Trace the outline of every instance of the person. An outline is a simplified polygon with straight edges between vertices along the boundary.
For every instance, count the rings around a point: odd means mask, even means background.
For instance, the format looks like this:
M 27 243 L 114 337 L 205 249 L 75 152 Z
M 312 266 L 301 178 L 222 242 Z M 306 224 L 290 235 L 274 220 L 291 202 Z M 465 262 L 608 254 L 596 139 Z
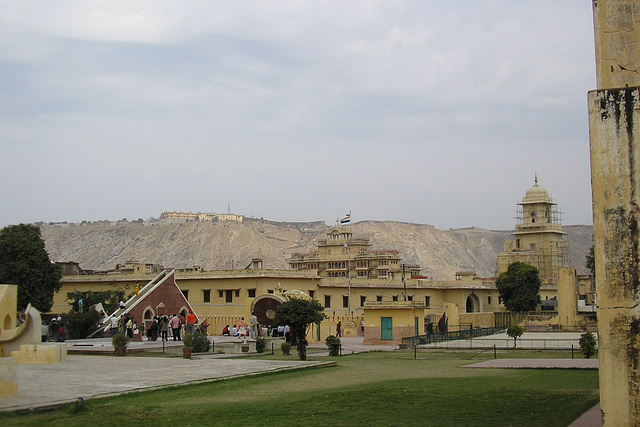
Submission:
M 119 303 L 119 307 L 121 310 L 125 310 L 126 306 L 124 302 L 121 300 Z
M 336 337 L 341 337 L 341 321 L 339 321 L 336 328 Z
M 181 340 L 180 335 L 180 326 L 181 326 L 179 317 L 175 314 L 173 314 L 173 315 L 169 322 L 172 330 L 173 340 L 175 341 L 179 341 Z
M 227 325 L 223 328 L 222 335 L 225 336 L 230 336 L 230 331 L 229 326 L 231 325 Z
M 250 318 L 250 324 L 251 338 L 256 339 L 258 336 L 258 331 L 259 327 L 257 317 L 253 312 Z
M 139 294 L 140 286 L 138 281 L 136 281 L 134 289 L 135 294 L 136 298 L 139 298 Z
M 231 332 L 231 335 L 235 337 L 239 336 L 238 335 L 238 331 L 236 327 L 236 325 L 233 325 Z
M 168 341 L 168 335 L 167 337 L 168 331 L 168 321 L 167 316 L 163 316 L 161 320 L 160 327 L 161 333 L 161 337 L 162 341 Z
M 56 339 L 57 342 L 64 342 L 65 340 L 65 331 L 63 323 L 60 323 L 59 326 Z
M 196 317 L 193 311 L 189 310 L 189 312 L 187 316 L 187 320 L 186 333 L 193 333 L 196 321 Z
M 201 333 L 206 334 L 207 334 L 207 329 L 209 325 L 208 323 L 208 319 L 206 317 L 203 322 L 200 324 L 199 328 L 198 328 Z
M 152 323 L 150 327 L 151 339 L 153 341 L 157 341 L 159 328 L 157 316 L 154 316 L 153 319 Z
M 238 323 L 238 335 L 241 337 L 245 337 L 247 334 L 247 325 L 244 319 L 244 317 L 242 317 L 240 321 Z
M 48 341 L 49 327 L 46 322 L 43 322 L 41 328 L 41 340 L 42 342 L 46 342 Z
M 112 316 L 110 320 L 110 326 L 111 336 L 117 334 L 118 330 L 118 317 L 114 316 Z
M 363 336 L 364 336 L 364 332 L 365 324 L 364 318 L 362 319 L 361 320 L 361 331 Z
M 131 317 L 129 317 L 126 322 L 126 332 L 127 336 L 131 339 L 133 339 L 133 328 L 134 330 L 133 323 L 133 318 Z

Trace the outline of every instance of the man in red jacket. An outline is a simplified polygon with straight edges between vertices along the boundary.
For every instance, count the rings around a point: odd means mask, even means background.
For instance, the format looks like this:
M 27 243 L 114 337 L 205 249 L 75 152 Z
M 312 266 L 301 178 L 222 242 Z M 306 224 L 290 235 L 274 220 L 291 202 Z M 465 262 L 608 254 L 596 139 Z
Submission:
M 187 318 L 186 333 L 192 333 L 194 332 L 194 328 L 196 321 L 196 317 L 194 313 L 190 310 L 189 311 L 189 315 L 188 313 Z

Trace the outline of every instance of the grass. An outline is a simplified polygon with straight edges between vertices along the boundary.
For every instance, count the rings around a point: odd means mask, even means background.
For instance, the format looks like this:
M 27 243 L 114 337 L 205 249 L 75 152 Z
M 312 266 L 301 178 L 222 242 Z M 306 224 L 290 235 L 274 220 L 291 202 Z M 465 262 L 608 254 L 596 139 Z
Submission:
M 275 374 L 133 394 L 102 400 L 88 401 L 81 407 L 69 406 L 46 412 L 21 415 L 0 413 L 0 424 L 16 426 L 25 425 L 69 426 L 93 424 L 170 426 L 178 424 L 182 426 L 211 425 L 238 426 L 252 425 L 273 426 L 377 425 L 464 426 L 566 426 L 598 402 L 598 375 L 596 370 L 471 369 L 462 366 L 478 360 L 492 358 L 493 354 L 423 352 L 414 361 L 412 352 L 383 352 L 361 354 L 338 358 L 338 367 Z M 521 357 L 532 357 L 522 352 Z M 264 358 L 282 358 L 268 355 Z

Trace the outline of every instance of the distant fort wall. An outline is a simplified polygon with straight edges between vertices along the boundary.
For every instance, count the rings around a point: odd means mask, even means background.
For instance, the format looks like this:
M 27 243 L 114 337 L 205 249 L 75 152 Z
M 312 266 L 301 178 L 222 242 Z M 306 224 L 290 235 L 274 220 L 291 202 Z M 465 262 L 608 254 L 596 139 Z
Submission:
M 174 212 L 163 212 L 160 216 L 160 220 L 169 222 L 170 221 L 174 222 L 197 221 L 211 221 L 224 222 L 228 221 L 239 222 L 243 222 L 243 215 L 233 214 L 229 213 L 225 214 L 217 213 L 205 213 L 197 212 L 199 213 L 187 212 Z

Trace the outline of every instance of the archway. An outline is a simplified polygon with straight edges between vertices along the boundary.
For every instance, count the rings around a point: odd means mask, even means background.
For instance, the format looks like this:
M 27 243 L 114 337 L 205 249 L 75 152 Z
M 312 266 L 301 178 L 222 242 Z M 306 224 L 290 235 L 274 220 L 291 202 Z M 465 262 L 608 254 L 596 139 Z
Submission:
M 467 297 L 466 302 L 466 312 L 468 313 L 479 312 L 480 310 L 480 303 L 479 298 L 473 293 Z

